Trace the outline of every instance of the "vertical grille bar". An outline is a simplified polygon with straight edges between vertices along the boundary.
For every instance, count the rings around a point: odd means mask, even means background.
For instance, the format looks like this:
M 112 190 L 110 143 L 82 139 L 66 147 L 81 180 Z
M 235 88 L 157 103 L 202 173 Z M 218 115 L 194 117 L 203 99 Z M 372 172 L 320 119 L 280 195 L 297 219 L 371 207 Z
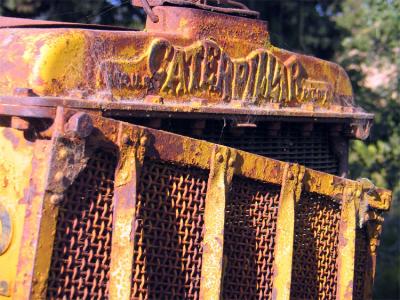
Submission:
M 341 207 L 340 203 L 336 202 L 331 198 L 307 192 L 303 192 L 295 210 L 295 231 L 293 261 L 291 292 L 291 299 L 335 299 L 337 286 L 337 268 L 339 225 L 341 211 Z
M 146 160 L 143 165 L 139 183 L 136 209 L 135 242 L 132 283 L 132 299 L 163 299 L 167 298 L 188 299 L 198 299 L 200 290 L 203 231 L 204 222 L 203 218 L 207 188 L 208 172 L 197 168 L 179 166 L 158 161 Z
M 101 150 L 97 150 L 89 160 L 87 166 L 78 176 L 75 181 L 68 189 L 60 206 L 51 265 L 49 275 L 47 293 L 47 299 L 102 299 L 107 297 L 111 248 L 112 228 L 112 219 L 113 205 L 112 201 L 114 186 L 114 174 L 116 166 L 116 158 L 112 153 Z

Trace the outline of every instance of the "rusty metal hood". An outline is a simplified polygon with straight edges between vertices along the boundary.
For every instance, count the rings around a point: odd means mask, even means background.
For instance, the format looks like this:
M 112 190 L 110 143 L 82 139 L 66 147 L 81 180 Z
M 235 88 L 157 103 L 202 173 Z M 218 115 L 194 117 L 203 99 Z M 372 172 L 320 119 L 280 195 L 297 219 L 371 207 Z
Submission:
M 47 103 L 61 99 L 68 99 L 82 107 L 139 110 L 149 110 L 175 112 L 200 112 L 262 115 L 343 118 L 362 120 L 372 119 L 373 115 L 365 113 L 355 105 L 350 81 L 344 70 L 336 64 L 312 57 L 290 52 L 271 45 L 266 22 L 258 20 L 190 8 L 168 6 L 153 8 L 159 19 L 158 23 L 147 22 L 145 30 L 141 32 L 117 30 L 117 28 L 87 26 L 39 21 L 0 20 L 0 36 L 1 40 L 0 55 L 0 94 L 10 100 L 22 88 L 30 91 L 30 96 L 49 99 Z

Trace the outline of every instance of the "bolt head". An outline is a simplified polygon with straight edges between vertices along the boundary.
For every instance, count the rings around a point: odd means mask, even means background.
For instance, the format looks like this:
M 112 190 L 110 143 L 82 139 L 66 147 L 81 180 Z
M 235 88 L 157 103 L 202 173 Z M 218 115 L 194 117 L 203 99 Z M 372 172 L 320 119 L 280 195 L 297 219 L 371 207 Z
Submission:
M 124 134 L 122 137 L 122 143 L 125 145 L 129 144 L 131 140 L 129 135 L 128 134 Z
M 91 117 L 87 114 L 83 112 L 79 112 L 75 114 L 68 120 L 67 127 L 66 129 L 67 133 L 72 133 L 76 135 L 81 138 L 85 138 L 89 136 L 92 133 L 93 129 L 93 123 Z
M 216 156 L 216 158 L 217 162 L 222 163 L 224 159 L 223 155 L 221 153 L 217 153 Z
M 63 160 L 67 158 L 68 154 L 68 152 L 65 148 L 61 148 L 58 153 L 58 156 L 60 160 Z
M 147 144 L 148 138 L 145 136 L 143 136 L 140 140 L 140 145 L 142 146 L 146 146 Z
M 50 199 L 50 203 L 54 205 L 56 205 L 60 203 L 62 201 L 63 197 L 62 195 L 58 194 L 54 194 L 52 195 L 51 195 Z
M 228 162 L 229 167 L 233 167 L 235 163 L 235 160 L 231 158 L 230 158 Z

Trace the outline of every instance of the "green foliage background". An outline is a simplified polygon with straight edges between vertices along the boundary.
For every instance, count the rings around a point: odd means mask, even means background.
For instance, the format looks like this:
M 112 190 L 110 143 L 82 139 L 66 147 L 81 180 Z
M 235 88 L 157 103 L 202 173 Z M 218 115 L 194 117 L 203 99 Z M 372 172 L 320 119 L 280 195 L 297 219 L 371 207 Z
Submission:
M 272 43 L 277 46 L 291 50 L 312 55 L 340 63 L 347 71 L 352 81 L 357 103 L 366 110 L 376 114 L 376 120 L 369 139 L 363 142 L 359 141 L 353 142 L 350 158 L 351 164 L 351 178 L 369 177 L 377 185 L 394 190 L 393 208 L 386 218 L 379 254 L 375 294 L 375 299 L 400 299 L 400 244 L 399 239 L 400 223 L 400 182 L 398 178 L 400 173 L 400 80 L 399 76 L 400 64 L 400 0 L 323 0 L 319 1 L 309 0 L 246 0 L 245 3 L 251 8 L 261 12 L 261 18 L 269 22 Z M 78 22 L 112 24 L 143 28 L 145 17 L 141 10 L 133 8 L 128 0 L 0 0 L 1 15 Z

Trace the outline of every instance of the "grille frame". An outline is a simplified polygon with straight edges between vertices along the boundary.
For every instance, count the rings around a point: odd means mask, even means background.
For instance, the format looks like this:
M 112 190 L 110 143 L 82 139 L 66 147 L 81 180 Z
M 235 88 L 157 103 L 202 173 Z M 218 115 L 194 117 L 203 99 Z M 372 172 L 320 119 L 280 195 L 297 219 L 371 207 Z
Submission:
M 280 187 L 280 191 L 277 218 L 277 228 L 281 228 L 286 222 L 282 215 L 282 195 L 290 191 L 293 204 L 298 198 L 298 192 L 295 186 L 287 190 L 286 184 L 294 178 L 287 171 L 299 166 L 215 144 L 178 135 L 135 125 L 127 124 L 93 115 L 93 121 L 97 134 L 93 139 L 98 141 L 101 134 L 100 147 L 103 147 L 103 142 L 111 143 L 119 148 L 118 165 L 115 178 L 122 178 L 128 164 L 133 160 L 138 159 L 130 170 L 137 170 L 126 182 L 117 182 L 117 188 L 123 190 L 128 182 L 133 191 L 138 191 L 138 179 L 144 164 L 149 160 L 155 160 L 165 163 L 171 164 L 177 168 L 194 168 L 201 169 L 208 174 L 222 171 L 223 185 L 219 186 L 213 175 L 208 178 L 207 188 L 222 189 L 228 196 L 232 185 L 232 176 L 239 176 L 262 185 L 275 185 Z M 304 171 L 304 178 L 296 185 L 307 192 L 330 197 L 335 201 L 344 202 L 344 189 L 358 190 L 362 184 L 329 174 L 302 167 Z M 281 270 L 291 268 L 281 257 L 278 261 L 276 242 L 273 250 L 275 259 L 272 265 L 272 285 L 269 285 L 268 295 L 274 295 L 278 289 L 284 290 L 288 283 L 277 280 L 275 275 Z M 128 249 L 118 248 L 112 243 L 111 266 L 122 257 Z M 115 263 L 112 272 L 120 271 L 132 274 L 132 267 Z M 337 264 L 338 272 L 344 272 L 348 265 L 355 262 L 338 260 Z M 231 153 L 232 157 L 226 156 L 220 161 L 218 151 Z M 115 216 L 120 216 L 116 211 L 123 212 L 123 206 L 114 209 L 114 223 L 116 222 Z M 347 221 L 341 218 L 339 237 L 343 234 L 342 229 Z M 219 287 L 221 292 L 222 285 L 223 267 L 219 273 L 221 280 Z M 201 282 L 205 281 L 210 274 L 202 273 Z M 219 267 L 223 266 L 224 260 L 223 254 L 220 258 Z M 345 201 L 355 202 L 357 197 L 351 197 Z M 337 291 L 341 293 L 339 286 L 344 286 L 341 280 L 338 284 Z M 219 167 L 215 167 L 213 160 L 218 161 Z M 225 205 L 229 200 L 226 196 L 223 200 Z M 281 234 L 277 232 L 275 239 L 279 239 Z M 202 261 L 209 254 L 203 253 Z M 343 215 L 348 206 L 340 211 Z M 204 239 L 210 234 L 206 230 Z M 115 283 L 110 281 L 110 289 Z M 133 150 L 124 152 L 127 147 Z M 129 233 L 126 237 L 131 242 Z M 128 134 L 129 138 L 125 139 L 124 135 Z M 200 295 L 203 287 L 200 284 Z M 146 151 L 144 156 L 141 151 Z M 232 170 L 230 176 L 228 170 Z M 344 246 L 339 245 L 339 249 Z

